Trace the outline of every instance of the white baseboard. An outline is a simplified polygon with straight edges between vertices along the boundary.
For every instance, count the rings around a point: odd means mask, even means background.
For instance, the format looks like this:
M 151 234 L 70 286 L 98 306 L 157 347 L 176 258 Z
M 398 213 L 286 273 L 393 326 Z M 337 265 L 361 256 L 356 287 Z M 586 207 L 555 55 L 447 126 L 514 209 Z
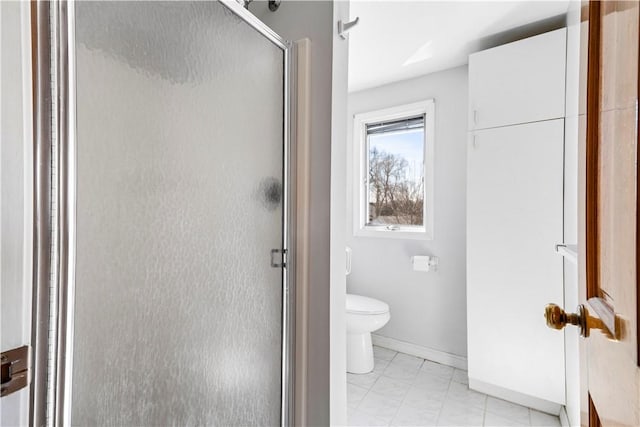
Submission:
M 425 347 L 410 343 L 379 335 L 372 334 L 372 341 L 374 345 L 386 348 L 439 363 L 467 371 L 467 358 L 465 357 Z
M 469 388 L 476 391 L 505 400 L 535 409 L 542 412 L 555 415 L 561 415 L 561 409 L 565 407 L 560 404 L 504 388 L 477 380 L 470 377 L 469 380 Z
M 561 406 L 561 407 L 559 416 L 562 427 L 571 427 L 567 412 L 566 411 L 566 406 Z

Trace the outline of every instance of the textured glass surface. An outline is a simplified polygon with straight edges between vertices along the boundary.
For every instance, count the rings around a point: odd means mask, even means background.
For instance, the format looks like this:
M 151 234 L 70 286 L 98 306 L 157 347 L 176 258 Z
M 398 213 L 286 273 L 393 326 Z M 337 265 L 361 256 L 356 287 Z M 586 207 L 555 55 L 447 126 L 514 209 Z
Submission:
M 282 247 L 283 113 L 283 52 L 217 2 L 76 2 L 77 87 L 77 242 L 72 395 L 72 425 L 279 425 L 280 419 L 281 351 L 281 269 L 270 267 L 270 249 Z

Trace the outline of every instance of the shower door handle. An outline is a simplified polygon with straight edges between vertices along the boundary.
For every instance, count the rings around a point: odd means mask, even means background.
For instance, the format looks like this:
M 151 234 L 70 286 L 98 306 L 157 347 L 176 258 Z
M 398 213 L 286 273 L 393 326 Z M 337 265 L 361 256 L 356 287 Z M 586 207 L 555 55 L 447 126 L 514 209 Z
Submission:
M 272 249 L 270 252 L 271 256 L 270 257 L 270 263 L 271 267 L 276 268 L 285 268 L 286 266 L 286 260 L 287 250 L 285 249 Z M 279 262 L 276 260 L 277 254 L 281 254 Z

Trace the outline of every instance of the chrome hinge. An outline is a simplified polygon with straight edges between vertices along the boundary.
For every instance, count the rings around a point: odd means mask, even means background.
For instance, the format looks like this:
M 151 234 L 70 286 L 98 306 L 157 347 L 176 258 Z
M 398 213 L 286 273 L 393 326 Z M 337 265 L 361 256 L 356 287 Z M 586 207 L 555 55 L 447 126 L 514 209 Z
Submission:
M 286 267 L 287 257 L 287 251 L 285 248 L 284 250 L 278 249 L 272 249 L 270 253 L 271 255 L 271 259 L 270 263 L 271 267 L 276 268 L 284 268 Z M 279 262 L 276 261 L 276 255 L 281 254 Z
M 29 348 L 27 345 L 0 353 L 1 367 L 0 397 L 6 396 L 27 386 L 30 380 L 29 375 Z

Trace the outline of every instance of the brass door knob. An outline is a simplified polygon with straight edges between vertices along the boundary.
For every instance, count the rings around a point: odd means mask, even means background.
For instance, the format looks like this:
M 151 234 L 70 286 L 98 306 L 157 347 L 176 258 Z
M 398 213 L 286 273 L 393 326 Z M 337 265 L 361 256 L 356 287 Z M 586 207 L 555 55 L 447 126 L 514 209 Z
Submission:
M 600 320 L 589 315 L 589 312 L 583 304 L 579 305 L 577 309 L 577 313 L 567 313 L 561 308 L 555 304 L 550 303 L 545 308 L 545 318 L 548 327 L 554 329 L 561 330 L 568 324 L 574 325 L 580 327 L 580 335 L 584 337 L 589 337 L 590 331 L 592 329 L 600 329 L 607 335 L 609 335 L 608 330 Z
M 582 321 L 584 313 L 584 306 L 582 305 L 578 306 L 578 313 L 567 313 L 561 308 L 555 304 L 551 303 L 545 307 L 545 318 L 548 327 L 560 330 L 564 328 L 567 323 L 582 327 Z

